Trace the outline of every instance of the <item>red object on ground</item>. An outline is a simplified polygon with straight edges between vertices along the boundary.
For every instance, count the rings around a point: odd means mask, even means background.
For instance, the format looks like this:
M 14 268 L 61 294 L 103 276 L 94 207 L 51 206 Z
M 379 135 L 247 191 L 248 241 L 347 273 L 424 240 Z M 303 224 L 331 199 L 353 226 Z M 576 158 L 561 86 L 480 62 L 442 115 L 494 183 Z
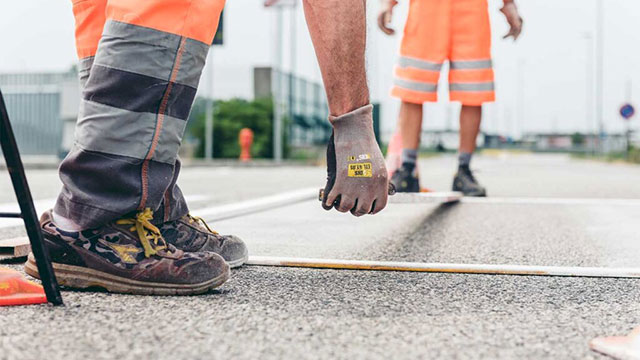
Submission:
M 239 144 L 241 148 L 240 160 L 243 162 L 247 162 L 251 159 L 251 155 L 250 151 L 254 136 L 254 134 L 252 130 L 248 128 L 242 128 L 239 133 Z
M 19 272 L 4 267 L 0 267 L 0 306 L 23 305 L 48 303 L 44 290 L 42 286 L 28 280 Z

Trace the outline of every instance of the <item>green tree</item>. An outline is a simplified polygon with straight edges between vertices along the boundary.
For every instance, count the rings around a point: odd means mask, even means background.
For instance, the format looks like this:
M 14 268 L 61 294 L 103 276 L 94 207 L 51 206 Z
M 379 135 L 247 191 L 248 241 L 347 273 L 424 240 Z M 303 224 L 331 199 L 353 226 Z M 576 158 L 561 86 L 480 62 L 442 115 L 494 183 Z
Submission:
M 214 138 L 213 153 L 215 158 L 237 158 L 240 153 L 238 138 L 239 133 L 242 128 L 250 128 L 254 133 L 254 139 L 251 151 L 252 156 L 256 158 L 273 158 L 272 134 L 273 104 L 270 98 L 257 99 L 252 101 L 237 98 L 224 101 L 220 100 L 214 102 Z M 190 136 L 198 140 L 198 145 L 195 156 L 204 157 L 206 100 L 200 98 L 195 103 L 192 111 L 191 118 L 187 131 Z M 285 155 L 287 150 L 285 145 Z
M 585 136 L 583 134 L 576 132 L 575 133 L 571 135 L 572 146 L 576 147 L 584 145 L 585 140 Z

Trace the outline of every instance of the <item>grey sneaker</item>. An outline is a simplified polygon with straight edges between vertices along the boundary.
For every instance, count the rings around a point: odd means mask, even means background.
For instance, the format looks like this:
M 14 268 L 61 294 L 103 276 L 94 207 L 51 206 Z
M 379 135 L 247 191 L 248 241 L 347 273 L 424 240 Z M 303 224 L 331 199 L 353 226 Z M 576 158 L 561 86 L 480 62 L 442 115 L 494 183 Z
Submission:
M 458 191 L 462 192 L 465 196 L 484 197 L 486 196 L 486 189 L 478 183 L 468 166 L 460 166 L 457 173 L 454 178 L 453 185 L 453 191 Z
M 229 277 L 229 267 L 222 257 L 212 252 L 186 253 L 165 242 L 159 231 L 150 221 L 153 215 L 150 209 L 140 212 L 133 218 L 123 218 L 107 224 L 99 228 L 80 231 L 66 231 L 53 224 L 51 211 L 44 213 L 40 221 L 46 248 L 50 256 L 56 277 L 60 285 L 73 288 L 86 288 L 99 287 L 111 292 L 147 295 L 186 295 L 203 293 L 223 284 Z M 37 267 L 33 254 L 30 254 L 24 268 L 28 275 L 39 278 Z
M 203 219 L 199 217 L 195 217 L 188 214 L 177 220 L 163 224 L 160 228 L 161 233 L 167 242 L 186 252 L 191 252 L 210 251 L 218 254 L 224 258 L 232 269 L 241 266 L 248 260 L 248 250 L 246 245 L 239 237 L 232 235 L 222 235 L 211 229 Z

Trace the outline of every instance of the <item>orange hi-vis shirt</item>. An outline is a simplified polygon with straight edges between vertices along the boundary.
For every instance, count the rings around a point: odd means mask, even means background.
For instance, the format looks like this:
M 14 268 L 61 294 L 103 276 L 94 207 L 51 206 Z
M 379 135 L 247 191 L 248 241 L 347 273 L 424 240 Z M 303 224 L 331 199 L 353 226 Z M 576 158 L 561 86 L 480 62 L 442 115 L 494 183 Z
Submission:
M 491 55 L 491 33 L 487 0 L 410 0 L 409 14 L 405 27 L 399 57 L 394 72 L 394 85 L 390 94 L 407 102 L 416 103 L 433 102 L 437 101 L 437 89 L 440 70 L 444 62 L 449 60 L 449 97 L 451 101 L 458 101 L 465 105 L 475 106 L 495 100 L 494 83 Z

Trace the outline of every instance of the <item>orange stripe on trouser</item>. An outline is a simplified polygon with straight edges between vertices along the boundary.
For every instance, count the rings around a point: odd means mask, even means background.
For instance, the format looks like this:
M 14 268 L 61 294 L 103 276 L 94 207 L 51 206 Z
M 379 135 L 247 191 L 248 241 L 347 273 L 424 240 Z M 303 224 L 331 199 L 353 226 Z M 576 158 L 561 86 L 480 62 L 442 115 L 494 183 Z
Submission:
M 192 1 L 182 0 L 157 0 L 153 1 L 127 0 L 109 0 L 106 9 L 107 18 L 135 25 L 142 26 L 186 37 L 206 43 L 211 44 L 216 30 L 219 16 L 225 4 L 224 0 L 197 0 Z
M 93 56 L 95 55 L 105 22 L 105 11 L 107 0 L 74 0 L 72 3 L 75 20 L 75 34 L 77 53 L 80 59 Z
M 161 0 L 149 1 L 127 0 L 72 0 L 74 14 L 76 25 L 75 33 L 77 50 L 79 58 L 83 58 L 95 55 L 105 22 L 109 19 L 146 27 L 179 35 L 210 44 L 217 28 L 219 16 L 225 4 L 225 0 L 196 1 L 176 0 Z

